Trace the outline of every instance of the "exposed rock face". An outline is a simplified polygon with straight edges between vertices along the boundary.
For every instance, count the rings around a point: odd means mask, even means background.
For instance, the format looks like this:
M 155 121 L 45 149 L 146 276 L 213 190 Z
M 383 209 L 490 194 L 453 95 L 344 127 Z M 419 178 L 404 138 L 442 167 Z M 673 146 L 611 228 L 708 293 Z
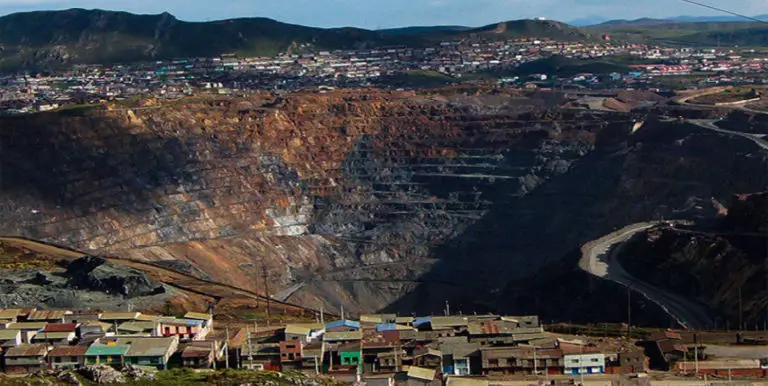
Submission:
M 719 318 L 720 328 L 729 324 L 736 329 L 741 318 L 749 328 L 768 322 L 768 262 L 766 255 L 768 243 L 766 232 L 768 208 L 767 193 L 735 196 L 727 215 L 718 226 L 709 229 L 683 230 L 668 228 L 653 229 L 633 239 L 621 257 L 624 265 L 629 271 L 646 281 L 699 301 L 709 307 Z M 744 317 L 740 316 L 739 301 L 740 295 Z
M 66 273 L 69 278 L 70 285 L 78 288 L 109 293 L 117 293 L 129 298 L 159 294 L 164 292 L 164 287 L 155 283 L 145 274 L 136 270 L 118 266 L 98 257 L 86 256 L 69 263 Z
M 648 121 L 639 132 L 629 135 L 635 116 L 620 113 L 600 114 L 545 109 L 558 96 L 545 94 L 528 99 L 507 95 L 464 97 L 428 97 L 367 90 L 363 92 L 341 91 L 329 94 L 258 95 L 242 99 L 193 100 L 132 109 L 34 115 L 0 120 L 3 190 L 0 199 L 1 233 L 31 237 L 100 254 L 159 261 L 182 260 L 183 270 L 254 290 L 264 290 L 261 265 L 265 265 L 271 295 L 314 306 L 355 311 L 393 310 L 427 312 L 442 309 L 445 300 L 451 300 L 453 309 L 514 311 L 503 295 L 505 289 L 578 248 L 580 244 L 624 225 L 653 218 L 710 216 L 705 207 L 713 197 L 723 200 L 738 191 L 753 191 L 766 184 L 765 157 L 747 140 L 724 137 L 685 124 Z

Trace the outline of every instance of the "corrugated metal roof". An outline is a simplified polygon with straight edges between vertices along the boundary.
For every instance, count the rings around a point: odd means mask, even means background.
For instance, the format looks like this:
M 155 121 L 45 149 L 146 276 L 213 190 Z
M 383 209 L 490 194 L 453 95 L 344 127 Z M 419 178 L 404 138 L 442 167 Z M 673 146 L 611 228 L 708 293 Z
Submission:
M 101 314 L 100 320 L 129 320 L 136 319 L 142 313 L 138 312 L 106 312 Z
M 184 318 L 189 319 L 203 320 L 206 321 L 212 319 L 212 315 L 206 313 L 190 312 L 189 312 L 184 315 Z
M 311 328 L 308 327 L 303 325 L 293 324 L 287 324 L 285 330 L 284 329 L 285 334 L 302 335 L 309 335 L 311 332 Z
M 433 327 L 438 326 L 453 327 L 457 327 L 466 326 L 468 322 L 466 317 L 456 316 L 433 316 L 431 319 L 431 323 Z
M 17 318 L 21 311 L 20 309 L 0 309 L 0 319 L 3 319 L 14 320 Z
M 452 343 L 448 344 L 441 344 L 439 347 L 443 354 L 453 355 L 453 358 L 470 356 L 478 351 L 479 347 L 479 343 Z
M 356 321 L 348 320 L 340 320 L 336 321 L 333 321 L 326 324 L 326 329 L 331 329 L 339 327 L 346 327 L 359 329 L 360 327 L 360 323 Z
M 135 318 L 135 320 L 140 321 L 158 321 L 160 318 L 161 317 L 156 315 L 140 314 L 139 316 Z
M 39 356 L 43 356 L 47 353 L 48 349 L 46 344 L 26 344 L 15 347 L 9 348 L 5 354 L 5 357 L 20 357 Z
M 397 317 L 394 321 L 398 324 L 409 324 L 413 322 L 414 318 L 412 317 L 407 316 L 405 317 Z
M 30 313 L 27 320 L 32 321 L 41 321 L 48 320 L 63 319 L 64 315 L 72 311 L 60 310 L 37 310 Z
M 324 334 L 323 339 L 325 341 L 334 341 L 357 340 L 361 340 L 363 335 L 361 331 L 353 331 L 349 332 L 328 332 Z
M 73 323 L 47 323 L 43 330 L 45 332 L 72 332 L 76 331 L 77 324 Z
M 432 319 L 432 317 L 429 316 L 425 317 L 418 317 L 414 319 L 413 318 L 412 325 L 416 326 L 427 323 L 430 323 Z
M 195 358 L 208 357 L 211 355 L 211 351 L 212 347 L 190 346 L 186 346 L 182 353 L 182 358 Z
M 20 330 L 10 330 L 4 329 L 6 330 L 0 330 L 0 340 L 7 340 L 14 339 L 18 336 L 20 336 Z
M 45 340 L 72 339 L 74 338 L 74 332 L 39 332 L 32 338 L 35 340 Z
M 680 370 L 689 371 L 695 371 L 698 365 L 698 370 L 726 370 L 759 369 L 761 368 L 760 361 L 756 359 L 744 359 L 742 360 L 723 360 L 701 361 L 697 364 L 693 362 L 678 362 L 677 365 Z
M 409 369 L 407 374 L 409 378 L 414 378 L 427 381 L 431 381 L 434 380 L 436 371 L 435 369 L 421 368 L 422 367 L 411 366 Z
M 150 321 L 128 321 L 124 322 L 118 326 L 118 330 L 121 330 L 135 332 L 140 332 L 148 330 L 152 330 L 156 328 L 156 322 Z
M 175 325 L 194 326 L 198 326 L 202 325 L 203 321 L 202 320 L 188 319 L 183 318 L 165 317 L 161 317 L 158 321 L 163 324 L 168 325 Z
M 128 346 L 122 345 L 106 345 L 98 343 L 93 343 L 88 349 L 86 353 L 87 356 L 105 356 L 109 355 L 114 356 L 121 356 L 125 354 L 128 350 Z
M 79 356 L 84 356 L 86 353 L 89 347 L 84 345 L 80 346 L 62 346 L 56 347 L 48 353 L 48 356 L 58 357 Z
M 8 325 L 7 329 L 24 330 L 42 330 L 46 326 L 47 322 L 15 322 L 17 323 L 12 323 Z
M 446 386 L 489 386 L 489 379 L 469 378 L 459 377 L 453 376 L 449 376 L 446 381 Z
M 143 356 L 163 356 L 168 353 L 177 337 L 167 337 L 165 338 L 135 338 L 129 339 L 129 348 L 125 355 L 126 357 Z

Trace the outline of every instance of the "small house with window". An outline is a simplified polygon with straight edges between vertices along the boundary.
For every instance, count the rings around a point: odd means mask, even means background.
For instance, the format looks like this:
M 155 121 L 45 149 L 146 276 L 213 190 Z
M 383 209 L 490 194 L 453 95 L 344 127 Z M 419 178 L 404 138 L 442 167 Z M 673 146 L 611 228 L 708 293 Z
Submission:
M 302 341 L 293 340 L 289 341 L 282 341 L 279 343 L 280 351 L 280 359 L 281 365 L 285 370 L 286 368 L 295 370 L 301 367 L 300 365 L 303 357 L 303 345 Z
M 158 320 L 160 329 L 161 335 L 165 337 L 172 336 L 178 336 L 181 341 L 197 340 L 201 340 L 206 337 L 207 333 L 203 328 L 203 321 L 190 319 L 169 317 L 165 317 Z
M 124 367 L 124 357 L 129 347 L 125 345 L 119 344 L 115 341 L 111 341 L 106 344 L 98 342 L 92 344 L 85 353 L 85 363 L 88 365 L 102 364 L 119 368 Z
M 160 369 L 167 369 L 168 362 L 170 358 L 177 350 L 179 343 L 179 336 L 170 336 L 168 337 L 134 338 L 129 338 L 119 339 L 119 343 L 126 345 L 128 348 L 124 356 L 125 363 L 130 365 L 151 366 Z
M 299 340 L 303 342 L 308 342 L 316 338 L 325 332 L 324 325 L 320 324 L 300 323 L 290 323 L 292 324 L 287 324 L 284 332 L 285 336 L 285 340 Z
M 85 364 L 85 357 L 88 350 L 88 346 L 84 346 L 62 346 L 54 347 L 48 354 L 47 358 L 49 367 L 53 369 L 59 369 L 63 368 L 72 369 L 80 367 Z
M 348 366 L 361 365 L 362 361 L 361 342 L 357 341 L 344 344 L 338 346 L 338 351 L 341 365 Z
M 15 373 L 30 373 L 42 370 L 47 366 L 46 357 L 48 350 L 47 344 L 23 344 L 17 347 L 10 348 L 4 353 L 5 367 L 6 372 Z
M 213 331 L 213 316 L 210 314 L 194 312 L 189 312 L 184 315 L 184 319 L 195 320 L 199 320 L 203 322 L 200 328 L 198 335 L 202 336 L 201 340 Z
M 605 372 L 605 355 L 602 353 L 586 353 L 584 354 L 568 354 L 564 355 L 564 374 L 570 374 L 574 375 L 585 374 L 601 374 Z

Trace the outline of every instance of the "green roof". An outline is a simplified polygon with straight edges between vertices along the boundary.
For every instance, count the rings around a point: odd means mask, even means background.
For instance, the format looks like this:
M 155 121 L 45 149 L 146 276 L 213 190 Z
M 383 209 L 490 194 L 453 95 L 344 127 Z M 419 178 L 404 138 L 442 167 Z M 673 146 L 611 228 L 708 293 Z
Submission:
M 102 356 L 113 355 L 111 356 L 120 355 L 124 355 L 127 351 L 129 347 L 120 345 L 114 345 L 92 344 L 86 352 L 86 356 Z

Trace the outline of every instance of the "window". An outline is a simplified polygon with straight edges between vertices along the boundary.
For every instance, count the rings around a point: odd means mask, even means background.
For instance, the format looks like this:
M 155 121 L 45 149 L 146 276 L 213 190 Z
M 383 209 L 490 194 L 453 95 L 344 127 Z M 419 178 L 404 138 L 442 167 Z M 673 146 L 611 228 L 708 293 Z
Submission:
M 498 359 L 489 359 L 489 366 L 492 367 L 497 367 L 499 366 L 499 362 Z
M 78 362 L 78 357 L 74 356 L 70 357 L 70 362 Z
M 572 359 L 569 361 L 573 364 L 577 364 L 579 363 L 579 359 Z
M 286 348 L 289 349 L 295 349 L 296 347 L 296 346 L 292 344 L 290 344 L 286 345 Z
M 158 357 L 151 357 L 150 359 L 150 363 L 153 364 L 159 364 L 159 362 L 160 362 Z
M 591 358 L 591 362 L 599 362 L 599 359 L 597 358 Z

